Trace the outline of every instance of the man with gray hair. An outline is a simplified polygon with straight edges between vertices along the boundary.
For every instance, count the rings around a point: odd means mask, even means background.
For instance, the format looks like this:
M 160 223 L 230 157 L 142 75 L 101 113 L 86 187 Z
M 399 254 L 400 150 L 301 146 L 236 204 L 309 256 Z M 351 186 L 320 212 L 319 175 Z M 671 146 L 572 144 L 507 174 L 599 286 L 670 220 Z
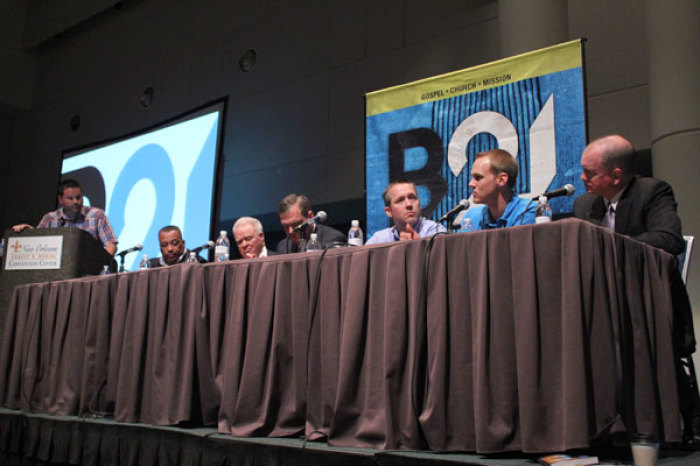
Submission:
M 233 225 L 232 230 L 235 242 L 240 254 L 244 258 L 250 258 L 265 257 L 276 253 L 268 251 L 265 245 L 263 226 L 260 221 L 252 217 L 241 217 Z

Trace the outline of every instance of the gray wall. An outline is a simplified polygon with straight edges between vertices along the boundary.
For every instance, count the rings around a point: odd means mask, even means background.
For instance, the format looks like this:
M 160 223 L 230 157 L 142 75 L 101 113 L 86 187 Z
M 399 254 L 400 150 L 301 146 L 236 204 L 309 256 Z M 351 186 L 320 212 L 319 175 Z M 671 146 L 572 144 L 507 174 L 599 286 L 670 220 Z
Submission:
M 11 176 L 4 176 L 12 189 L 26 190 L 24 179 L 42 179 L 18 209 L 3 212 L 0 222 L 3 226 L 26 220 L 34 222 L 56 203 L 53 194 L 62 150 L 137 130 L 224 95 L 229 97 L 225 134 L 221 219 L 228 222 L 244 214 L 273 218 L 277 203 L 287 193 L 298 190 L 307 194 L 314 204 L 347 203 L 355 215 L 364 213 L 364 92 L 497 59 L 496 3 L 480 1 L 427 3 L 396 1 L 332 1 L 179 2 L 153 1 L 125 2 L 120 9 L 109 8 L 86 19 L 76 14 L 75 24 L 57 38 L 50 37 L 26 51 L 37 59 L 31 109 L 21 113 L 13 132 L 12 153 L 25 154 L 14 162 Z M 32 28 L 55 31 L 52 15 L 29 4 Z M 244 74 L 237 65 L 240 57 L 249 47 L 257 50 L 258 62 L 253 70 Z M 138 97 L 149 86 L 155 88 L 154 104 L 148 108 L 141 107 Z M 77 133 L 70 130 L 69 121 L 72 115 L 80 115 L 82 123 Z M 71 26 L 63 11 L 59 23 Z M 32 33 L 27 35 L 36 44 L 38 34 Z M 276 223 L 268 222 L 266 228 L 280 228 Z
M 278 200 L 292 190 L 307 193 L 315 205 L 340 205 L 335 220 L 346 222 L 360 214 L 364 196 L 364 92 L 494 60 L 499 56 L 498 2 L 485 0 L 306 0 L 281 0 L 176 2 L 161 0 L 134 0 L 116 4 L 112 0 L 52 2 L 0 0 L 0 66 L 14 78 L 0 78 L 0 194 L 2 201 L 0 228 L 22 221 L 35 222 L 55 204 L 54 189 L 58 176 L 61 151 L 149 126 L 218 97 L 229 96 L 226 118 L 221 219 L 227 223 L 244 214 L 264 217 L 266 229 L 278 228 L 274 214 Z M 590 138 L 616 132 L 627 136 L 639 149 L 650 148 L 647 21 L 645 3 L 632 0 L 568 0 L 568 38 L 587 37 L 586 51 Z M 250 47 L 258 52 L 258 64 L 247 74 L 238 68 L 239 57 Z M 138 97 L 147 86 L 156 90 L 153 106 L 141 107 Z M 677 186 L 686 194 L 680 203 L 698 201 L 695 187 Z M 684 218 L 685 233 L 698 235 L 696 219 Z M 70 130 L 69 119 L 79 114 L 83 123 L 77 133 Z M 700 308 L 700 284 L 690 289 L 696 309 Z M 698 266 L 690 272 L 700 280 Z

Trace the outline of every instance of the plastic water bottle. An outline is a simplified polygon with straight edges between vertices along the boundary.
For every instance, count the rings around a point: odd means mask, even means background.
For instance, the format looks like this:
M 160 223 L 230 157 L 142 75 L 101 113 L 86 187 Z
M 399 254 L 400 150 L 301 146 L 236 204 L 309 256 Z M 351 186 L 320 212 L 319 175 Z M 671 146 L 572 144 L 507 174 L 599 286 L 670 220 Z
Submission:
M 111 273 L 109 269 L 109 265 L 104 265 L 102 270 L 100 271 L 99 275 L 101 276 L 110 275 Z
M 148 257 L 148 255 L 147 254 L 143 254 L 142 260 L 140 262 L 139 267 L 140 269 L 144 269 L 149 268 Z
M 541 223 L 552 222 L 552 211 L 547 201 L 547 196 L 540 196 L 536 209 L 535 214 L 535 221 L 537 224 Z
M 187 263 L 196 263 L 198 262 L 196 257 L 197 255 L 194 251 L 190 251 L 188 256 L 186 260 Z
M 227 237 L 227 234 L 225 230 L 221 230 L 220 235 L 217 239 L 215 245 L 215 262 L 229 261 L 230 243 Z
M 351 226 L 348 232 L 348 245 L 353 246 L 363 246 L 363 232 L 359 225 L 359 220 L 351 220 Z
M 306 250 L 309 251 L 318 251 L 322 249 L 321 244 L 318 239 L 316 233 L 312 233 L 310 236 L 310 240 L 308 241 Z
M 5 239 L 3 238 L 1 239 L 0 240 L 0 261 L 1 261 L 3 256 L 4 256 L 5 243 Z

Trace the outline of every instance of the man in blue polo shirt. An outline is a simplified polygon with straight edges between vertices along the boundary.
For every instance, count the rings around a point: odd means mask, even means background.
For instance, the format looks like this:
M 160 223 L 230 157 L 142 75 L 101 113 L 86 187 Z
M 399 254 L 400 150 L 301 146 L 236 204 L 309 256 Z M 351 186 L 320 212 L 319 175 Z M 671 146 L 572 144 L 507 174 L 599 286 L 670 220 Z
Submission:
M 385 214 L 393 221 L 394 226 L 377 231 L 367 242 L 366 245 L 381 243 L 409 240 L 430 237 L 437 233 L 447 231 L 443 226 L 431 220 L 421 217 L 421 208 L 415 184 L 404 180 L 390 182 L 382 194 L 385 205 Z
M 529 200 L 515 196 L 513 190 L 518 172 L 518 164 L 514 157 L 506 151 L 501 149 L 495 149 L 477 154 L 471 170 L 471 179 L 469 186 L 472 190 L 473 202 L 481 205 L 475 205 L 465 213 L 462 220 L 463 230 L 481 230 L 508 227 L 535 223 L 535 215 L 536 203 Z

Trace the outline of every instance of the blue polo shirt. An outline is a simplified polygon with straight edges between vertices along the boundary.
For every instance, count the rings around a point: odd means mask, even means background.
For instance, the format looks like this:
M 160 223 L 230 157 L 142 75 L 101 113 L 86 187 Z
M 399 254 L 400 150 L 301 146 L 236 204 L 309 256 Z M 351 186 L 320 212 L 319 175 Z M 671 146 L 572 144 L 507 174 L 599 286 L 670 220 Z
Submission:
M 491 215 L 487 205 L 475 205 L 465 213 L 462 219 L 462 229 L 459 231 L 470 231 L 466 225 L 468 219 L 471 224 L 471 230 L 481 230 L 510 227 L 535 223 L 535 213 L 537 202 L 527 199 L 514 196 L 507 205 L 503 215 L 499 218 L 494 220 Z

